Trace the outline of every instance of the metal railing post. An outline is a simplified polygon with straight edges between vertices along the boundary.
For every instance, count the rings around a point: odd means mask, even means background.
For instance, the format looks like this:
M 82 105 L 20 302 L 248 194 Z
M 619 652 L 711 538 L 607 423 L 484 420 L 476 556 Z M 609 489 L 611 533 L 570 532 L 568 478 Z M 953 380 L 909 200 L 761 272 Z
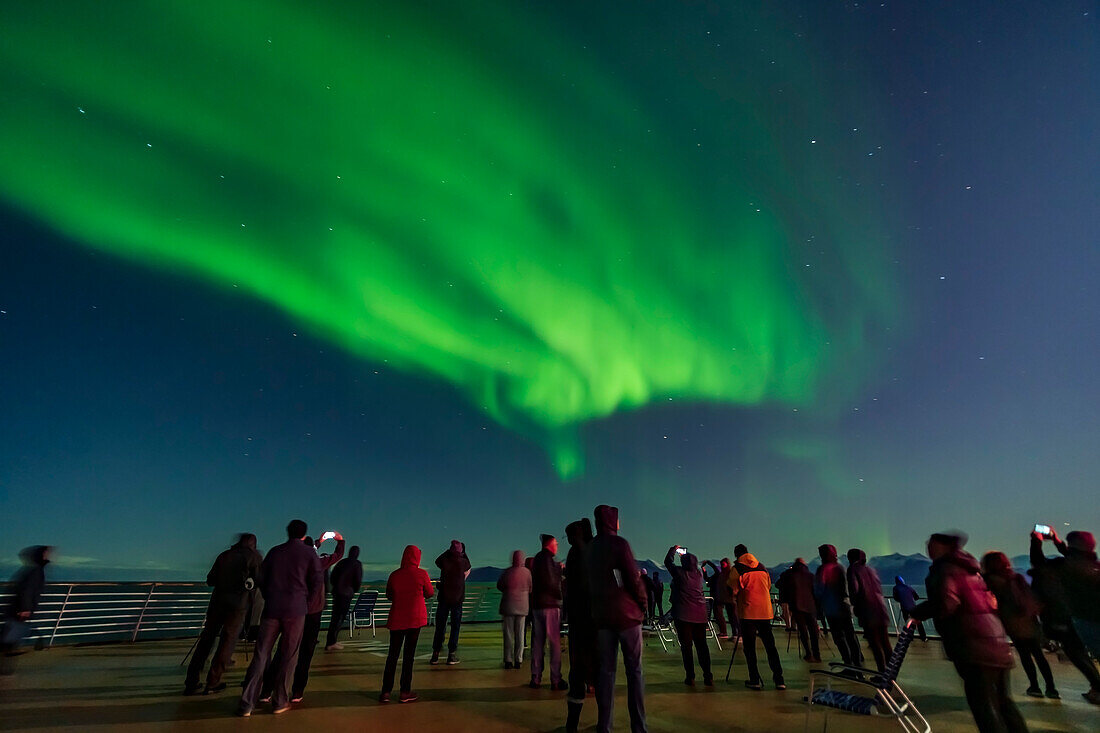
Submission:
M 61 623 L 63 615 L 67 606 L 68 601 L 73 589 L 74 585 L 70 584 L 68 587 L 63 603 L 59 611 L 55 624 L 46 647 L 51 647 Z
M 153 595 L 158 583 L 154 582 L 151 587 L 138 618 L 132 635 L 131 642 L 136 641 L 144 615 Z

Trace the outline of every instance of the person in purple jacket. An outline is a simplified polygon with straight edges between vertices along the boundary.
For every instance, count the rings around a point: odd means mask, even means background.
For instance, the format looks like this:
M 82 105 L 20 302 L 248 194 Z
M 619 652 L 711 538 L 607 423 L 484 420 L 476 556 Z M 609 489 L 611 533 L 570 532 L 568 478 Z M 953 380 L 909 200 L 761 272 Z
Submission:
M 307 530 L 306 522 L 295 519 L 287 525 L 288 541 L 271 549 L 261 564 L 259 586 L 265 600 L 254 656 L 246 674 L 237 713 L 241 717 L 249 717 L 257 704 L 266 671 L 276 640 L 290 652 L 281 657 L 275 671 L 272 702 L 274 713 L 279 714 L 290 709 L 288 685 L 288 674 L 295 667 L 310 596 L 318 586 L 323 588 L 323 570 L 313 547 L 302 542 Z

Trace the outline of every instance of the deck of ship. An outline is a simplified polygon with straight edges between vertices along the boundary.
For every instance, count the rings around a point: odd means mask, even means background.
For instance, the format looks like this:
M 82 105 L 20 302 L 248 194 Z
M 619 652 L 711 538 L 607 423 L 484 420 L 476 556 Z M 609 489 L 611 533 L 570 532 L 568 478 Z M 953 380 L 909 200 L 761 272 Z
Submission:
M 340 652 L 317 651 L 305 700 L 286 715 L 275 716 L 263 707 L 250 719 L 235 718 L 236 695 L 246 665 L 243 645 L 225 679 L 231 687 L 219 695 L 182 697 L 182 659 L 191 643 L 187 640 L 62 647 L 26 654 L 17 660 L 16 675 L 0 678 L 0 730 L 273 730 L 474 731 L 561 731 L 565 713 L 564 693 L 527 689 L 527 671 L 504 671 L 500 665 L 500 631 L 494 624 L 463 627 L 458 667 L 427 665 L 428 638 L 420 638 L 421 659 L 413 683 L 422 700 L 412 705 L 380 705 L 376 700 L 385 653 L 386 631 L 357 637 Z M 786 635 L 778 634 L 789 690 L 747 691 L 743 658 L 739 653 L 730 685 L 722 682 L 731 648 L 715 653 L 716 688 L 685 688 L 679 654 L 664 652 L 655 638 L 645 648 L 646 700 L 650 731 L 804 731 L 808 665 L 797 658 L 794 646 L 786 653 Z M 974 731 L 956 675 L 936 642 L 915 642 L 902 670 L 902 684 L 938 732 Z M 1013 691 L 1032 731 L 1083 731 L 1100 729 L 1100 710 L 1081 699 L 1086 684 L 1075 668 L 1051 658 L 1064 700 L 1060 703 L 1023 697 L 1023 672 L 1013 673 Z M 832 713 L 828 725 L 836 731 L 895 730 L 889 721 Z M 624 688 L 620 673 L 616 721 L 619 730 L 628 730 Z M 582 719 L 583 730 L 595 730 L 595 704 L 589 700 Z M 823 719 L 816 711 L 810 730 L 821 730 Z

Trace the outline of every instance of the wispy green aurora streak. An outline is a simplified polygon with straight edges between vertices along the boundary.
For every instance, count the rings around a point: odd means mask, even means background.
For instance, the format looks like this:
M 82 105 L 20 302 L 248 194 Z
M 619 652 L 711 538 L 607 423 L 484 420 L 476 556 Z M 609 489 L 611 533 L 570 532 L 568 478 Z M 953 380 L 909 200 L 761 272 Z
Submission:
M 158 267 L 191 273 L 220 285 L 244 288 L 362 358 L 445 379 L 494 419 L 545 444 L 563 476 L 580 471 L 583 457 L 574 429 L 584 421 L 667 397 L 749 404 L 813 402 L 823 373 L 861 359 L 863 334 L 881 274 L 849 260 L 829 272 L 829 288 L 850 294 L 839 304 L 816 298 L 812 274 L 804 273 L 774 191 L 790 171 L 749 166 L 721 184 L 698 180 L 672 153 L 644 107 L 581 49 L 540 19 L 503 7 L 417 9 L 413 2 L 331 12 L 299 2 L 187 2 L 149 3 L 26 3 L 5 7 L 0 45 L 0 196 L 80 243 Z M 765 150 L 774 143 L 746 109 L 741 146 Z M 835 230 L 833 216 L 821 202 L 802 201 L 803 216 Z

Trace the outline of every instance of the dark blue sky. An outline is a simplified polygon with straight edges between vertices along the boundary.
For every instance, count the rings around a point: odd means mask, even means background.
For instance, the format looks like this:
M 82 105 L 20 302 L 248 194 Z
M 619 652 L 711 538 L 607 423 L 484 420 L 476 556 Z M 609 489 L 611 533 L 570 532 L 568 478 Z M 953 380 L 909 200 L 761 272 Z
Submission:
M 955 525 L 972 533 L 972 549 L 1021 553 L 1034 521 L 1100 531 L 1095 484 L 1100 472 L 1100 393 L 1095 374 L 1100 351 L 1100 125 L 1100 53 L 1095 2 L 1049 3 L 790 3 L 782 20 L 845 98 L 874 100 L 865 111 L 838 103 L 822 110 L 823 125 L 867 127 L 870 136 L 841 142 L 837 179 L 864 205 L 885 208 L 903 324 L 877 347 L 872 368 L 852 364 L 860 385 L 839 416 L 817 425 L 795 427 L 789 410 L 692 403 L 659 404 L 590 423 L 581 428 L 588 468 L 577 480 L 561 481 L 540 446 L 492 422 L 445 384 L 357 359 L 250 296 L 85 249 L 11 206 L 0 208 L 0 508 L 6 523 L 0 555 L 13 561 L 19 548 L 36 542 L 59 545 L 62 575 L 164 576 L 169 568 L 194 578 L 236 531 L 255 531 L 266 548 L 281 540 L 287 519 L 301 516 L 313 529 L 340 528 L 372 567 L 394 566 L 405 543 L 421 544 L 429 555 L 453 537 L 466 539 L 473 564 L 503 564 L 514 547 L 534 549 L 540 532 L 556 532 L 600 502 L 621 505 L 623 529 L 639 556 L 657 557 L 674 542 L 720 557 L 743 541 L 767 563 L 812 553 L 818 543 L 865 544 L 871 553 L 920 551 L 928 532 Z M 677 82 L 690 93 L 713 71 L 693 40 L 703 26 L 730 33 L 716 9 L 633 3 L 628 8 L 562 8 L 562 19 L 638 91 L 650 88 L 650 107 L 675 119 Z M 775 452 L 775 440 L 793 435 L 809 456 Z M 738 73 L 772 75 L 766 53 Z M 867 149 L 874 162 L 843 157 Z

